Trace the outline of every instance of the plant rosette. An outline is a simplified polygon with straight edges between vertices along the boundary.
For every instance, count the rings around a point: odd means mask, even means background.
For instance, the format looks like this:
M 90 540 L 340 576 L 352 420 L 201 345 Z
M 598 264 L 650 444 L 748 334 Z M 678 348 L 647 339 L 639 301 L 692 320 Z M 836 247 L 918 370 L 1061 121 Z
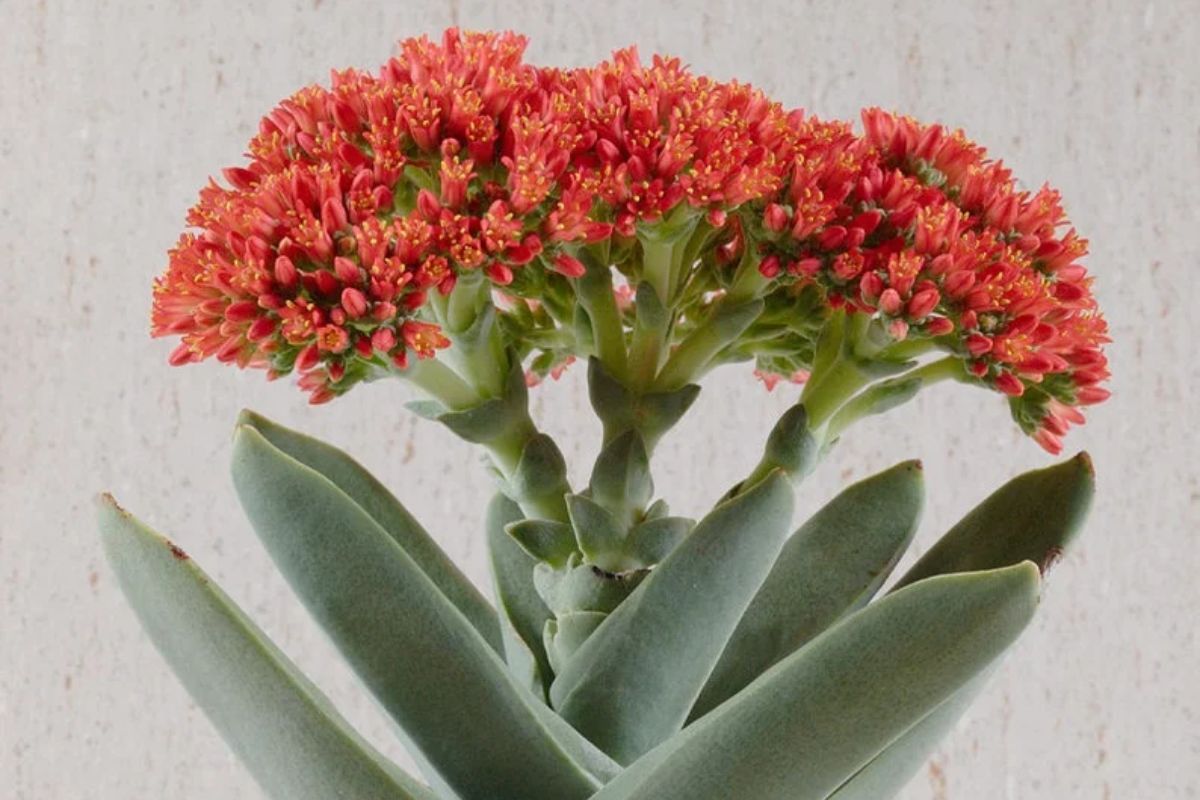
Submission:
M 563 70 L 525 64 L 523 36 L 448 30 L 440 42 L 410 38 L 378 72 L 334 71 L 329 86 L 306 86 L 263 117 L 243 163 L 204 188 L 153 292 L 152 332 L 179 340 L 171 364 L 212 359 L 297 378 L 313 403 L 327 403 L 364 382 L 397 377 L 421 395 L 409 408 L 486 451 L 499 488 L 485 523 L 494 597 L 483 597 L 394 496 L 343 451 L 244 411 L 236 426 L 232 475 L 245 512 L 283 575 L 401 731 L 425 778 L 419 783 L 375 751 L 185 554 L 104 497 L 99 518 L 110 562 L 150 637 L 268 796 L 279 798 L 636 799 L 882 798 L 894 795 L 920 767 L 1033 616 L 1044 575 L 1082 525 L 1094 488 L 1087 455 L 1017 477 L 982 502 L 879 596 L 916 529 L 925 493 L 919 462 L 905 462 L 847 488 L 792 532 L 793 490 L 857 420 L 900 407 L 925 388 L 950 380 L 999 392 L 1020 428 L 1053 454 L 1084 407 L 1107 398 L 1106 327 L 1081 260 L 1087 244 L 1069 225 L 1055 189 L 1026 190 L 962 132 L 867 108 L 861 129 L 787 109 L 746 84 L 707 79 L 662 56 L 645 65 L 631 48 L 594 67 Z M 767 436 L 760 461 L 697 521 L 673 515 L 653 488 L 652 451 L 691 407 L 709 370 L 746 361 L 769 390 L 789 381 L 804 388 Z M 604 437 L 587 486 L 571 487 L 560 447 L 531 418 L 528 393 L 578 362 Z

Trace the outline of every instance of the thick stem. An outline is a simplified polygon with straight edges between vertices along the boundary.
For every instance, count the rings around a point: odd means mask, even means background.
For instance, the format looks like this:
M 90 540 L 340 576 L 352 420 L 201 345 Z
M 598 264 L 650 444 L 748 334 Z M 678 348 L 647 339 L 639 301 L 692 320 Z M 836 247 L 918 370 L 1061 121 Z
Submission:
M 627 375 L 627 357 L 623 324 L 613 291 L 611 268 L 591 257 L 586 250 L 581 252 L 581 259 L 586 265 L 587 272 L 576 281 L 579 300 L 587 312 L 591 322 L 592 332 L 597 357 L 613 375 L 623 378 Z
M 961 360 L 955 356 L 946 356 L 889 379 L 873 384 L 845 403 L 829 422 L 824 433 L 824 440 L 832 441 L 853 424 L 866 417 L 881 413 L 909 401 L 922 389 L 945 380 L 966 380 L 967 376 Z
M 801 396 L 801 401 L 807 410 L 810 429 L 817 430 L 828 421 L 846 401 L 867 384 L 868 379 L 857 366 L 847 360 L 838 358 L 826 369 L 819 373 L 814 373 L 806 384 Z
M 459 411 L 475 406 L 484 399 L 473 387 L 448 366 L 437 359 L 416 359 L 410 363 L 408 367 L 398 372 L 401 377 L 450 410 Z
M 674 320 L 674 314 L 663 305 L 657 292 L 649 283 L 643 282 L 636 288 L 636 316 L 631 341 L 629 356 L 629 379 L 632 386 L 639 389 L 644 389 L 652 385 L 663 363 L 663 358 Z

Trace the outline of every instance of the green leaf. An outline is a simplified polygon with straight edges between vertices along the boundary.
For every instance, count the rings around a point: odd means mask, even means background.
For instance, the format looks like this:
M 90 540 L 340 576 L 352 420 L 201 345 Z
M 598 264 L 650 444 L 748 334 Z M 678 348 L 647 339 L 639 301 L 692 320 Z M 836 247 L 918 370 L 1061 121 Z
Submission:
M 631 529 L 627 537 L 627 548 L 629 557 L 640 567 L 652 567 L 664 560 L 688 535 L 695 526 L 695 521 L 687 518 L 677 517 L 658 517 L 645 521 Z
M 765 673 L 739 694 L 651 752 L 599 792 L 594 800 L 724 800 L 732 795 L 742 800 L 824 800 L 867 763 L 990 665 L 1018 636 L 1035 612 L 1040 582 L 1038 569 L 1030 562 L 993 571 L 939 576 L 904 589 L 848 617 Z
M 252 428 L 238 427 L 232 473 L 244 509 L 281 572 L 384 708 L 407 734 L 414 755 L 425 761 L 436 788 L 466 800 L 505 798 L 529 800 L 589 797 L 602 781 L 583 765 L 593 760 L 586 742 L 539 711 L 537 698 L 516 683 L 497 654 L 407 555 L 362 508 L 326 478 L 277 449 Z
M 695 720 L 740 691 L 765 670 L 807 642 L 844 615 L 865 605 L 881 586 L 912 539 L 923 507 L 924 489 L 920 462 L 907 461 L 847 488 L 814 515 L 787 541 L 766 580 L 743 616 L 690 716 Z
M 496 613 L 484 597 L 400 502 L 362 466 L 346 453 L 328 444 L 275 423 L 252 411 L 243 410 L 237 423 L 254 429 L 276 448 L 322 475 L 344 492 L 392 538 L 472 624 L 497 652 L 502 652 L 500 629 Z
M 641 435 L 632 429 L 620 435 L 604 446 L 596 461 L 590 480 L 591 497 L 595 502 L 615 515 L 626 528 L 632 523 L 634 516 L 650 502 L 653 494 L 653 483 L 650 472 L 649 456 Z
M 569 524 L 547 520 L 529 519 L 520 519 L 507 525 L 505 531 L 531 558 L 558 567 L 564 566 L 572 554 L 576 552 L 576 540 L 573 528 Z
M 528 413 L 528 392 L 523 371 L 519 359 L 512 355 L 510 367 L 504 381 L 502 397 L 487 400 L 474 407 L 461 410 L 443 410 L 438 404 L 421 401 L 409 403 L 408 408 L 423 417 L 440 422 L 465 441 L 478 444 L 486 443 L 527 428 L 530 424 Z
M 529 688 L 540 698 L 545 699 L 553 674 L 542 641 L 542 632 L 547 621 L 552 619 L 552 614 L 538 594 L 533 583 L 533 571 L 536 561 L 507 533 L 520 523 L 521 513 L 519 507 L 504 495 L 496 495 L 488 506 L 485 524 L 488 544 L 489 560 L 495 591 L 497 608 L 500 613 L 505 659 L 510 669 L 520 684 Z
M 675 424 L 693 404 L 701 389 L 692 383 L 676 390 L 640 395 L 633 393 L 607 372 L 597 358 L 590 358 L 588 375 L 589 395 L 593 408 L 603 424 L 605 443 L 609 442 L 627 430 L 634 429 L 641 434 L 645 448 L 650 452 L 661 436 Z
M 534 566 L 534 583 L 539 594 L 550 609 L 557 615 L 578 611 L 591 611 L 610 612 L 619 606 L 637 587 L 648 573 L 645 569 L 616 573 L 608 572 L 594 565 L 582 563 L 578 556 L 572 556 L 565 568 L 555 569 L 542 562 Z
M 609 572 L 621 572 L 626 566 L 622 554 L 624 543 L 625 531 L 609 511 L 587 497 L 573 494 L 566 497 L 567 506 L 578 547 L 588 561 Z
M 608 615 L 602 612 L 590 611 L 578 611 L 564 614 L 556 619 L 548 620 L 545 625 L 543 641 L 553 669 L 560 669 L 604 620 Z
M 552 438 L 545 434 L 539 433 L 530 437 L 523 448 L 516 467 L 508 483 L 508 493 L 510 497 L 520 503 L 553 496 L 560 498 L 569 490 L 566 480 L 566 464 L 561 452 Z
M 997 568 L 1025 560 L 1031 560 L 1045 570 L 1059 557 L 1078 532 L 1090 508 L 1094 492 L 1094 469 L 1086 452 L 1052 467 L 1021 474 L 1000 488 L 969 513 L 937 542 L 895 585 L 900 588 L 933 575 Z
M 315 800 L 372 798 L 403 800 L 436 800 L 435 796 L 384 758 L 353 730 L 324 696 L 183 551 L 120 509 L 112 498 L 105 495 L 100 504 L 98 520 L 105 551 L 125 595 L 149 636 L 184 686 L 268 796 L 282 800 Z
M 679 730 L 737 623 L 779 552 L 792 510 L 792 491 L 780 472 L 744 494 L 715 508 L 696 528 L 605 621 L 558 674 L 551 688 L 551 701 L 562 716 L 621 764 L 630 762 Z
M 995 663 L 970 681 L 880 753 L 830 796 L 829 800 L 876 800 L 895 797 L 920 770 L 941 741 L 950 731 L 983 689 L 995 668 Z

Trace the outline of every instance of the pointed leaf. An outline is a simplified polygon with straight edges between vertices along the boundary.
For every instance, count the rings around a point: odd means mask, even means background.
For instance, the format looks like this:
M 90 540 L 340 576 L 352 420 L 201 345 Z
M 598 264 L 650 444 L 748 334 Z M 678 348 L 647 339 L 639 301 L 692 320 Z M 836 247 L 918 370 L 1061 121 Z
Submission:
M 940 576 L 915 584 L 851 615 L 769 670 L 743 691 L 647 755 L 598 792 L 594 800 L 724 800 L 732 795 L 747 800 L 823 800 L 878 754 L 989 666 L 1017 637 L 1035 612 L 1040 581 L 1037 566 L 1027 562 L 993 571 Z
M 489 560 L 495 591 L 497 608 L 500 613 L 505 660 L 519 683 L 529 688 L 540 698 L 544 699 L 553 676 L 549 661 L 542 645 L 542 630 L 552 614 L 538 595 L 533 582 L 533 570 L 536 562 L 507 532 L 520 523 L 521 513 L 519 507 L 504 495 L 496 495 L 488 506 L 486 520 Z
M 923 506 L 923 483 L 920 463 L 910 460 L 849 487 L 822 508 L 789 539 L 764 583 L 745 613 L 691 714 L 695 720 L 741 690 L 762 672 L 804 644 L 847 613 L 864 605 L 879 589 L 912 539 Z
M 246 409 L 239 417 L 239 423 L 253 428 L 276 448 L 325 477 L 344 492 L 379 524 L 499 653 L 502 646 L 498 619 L 494 610 L 482 595 L 417 521 L 389 491 L 353 458 L 337 448 L 273 422 Z
M 564 726 L 552 729 L 537 708 L 539 701 L 515 683 L 499 656 L 381 527 L 333 483 L 273 446 L 253 429 L 241 425 L 236 434 L 233 473 L 238 494 L 250 520 L 284 576 L 371 691 L 408 736 L 414 753 L 436 772 L 427 777 L 463 800 L 486 798 L 587 798 L 601 782 L 584 768 L 577 754 L 587 746 Z
M 1094 470 L 1090 459 L 1085 452 L 1065 462 L 1020 475 L 1000 488 L 969 513 L 937 542 L 895 585 L 898 589 L 932 575 L 994 568 L 1028 560 L 1038 564 L 1045 570 L 1058 558 L 1077 533 L 1089 510 L 1094 493 Z
M 920 770 L 940 743 L 955 725 L 982 690 L 995 669 L 995 664 L 978 675 L 880 753 L 830 796 L 829 800 L 877 800 L 896 796 Z
M 779 472 L 746 493 L 715 508 L 683 543 L 670 554 L 594 633 L 557 676 L 551 690 L 552 702 L 561 715 L 620 763 L 628 763 L 679 730 L 742 613 L 761 584 L 780 549 L 792 509 L 792 489 Z
M 650 473 L 649 457 L 641 436 L 636 430 L 629 430 L 614 439 L 603 447 L 598 457 L 590 479 L 591 498 L 598 504 L 612 513 L 627 527 L 632 521 L 634 514 L 642 510 L 651 500 L 653 493 L 653 483 Z
M 399 770 L 358 735 L 317 688 L 308 682 L 291 662 L 182 550 L 141 524 L 106 496 L 101 502 L 98 519 L 106 554 L 124 593 L 149 636 L 193 698 L 268 796 L 282 800 L 315 800 L 373 798 L 381 800 L 436 800 L 435 795 Z
M 544 647 L 549 657 L 552 668 L 556 670 L 562 667 L 603 621 L 608 615 L 602 612 L 588 611 L 569 612 L 556 619 L 547 620 L 544 630 Z
M 520 503 L 550 496 L 556 496 L 561 500 L 562 495 L 569 491 L 566 480 L 566 463 L 557 445 L 552 438 L 544 434 L 538 433 L 529 438 L 524 447 L 509 483 L 508 492 L 513 499 Z
M 625 532 L 610 512 L 589 498 L 581 495 L 567 495 L 567 506 L 578 547 L 588 561 L 610 572 L 621 572 L 625 566 L 622 556 Z
M 550 609 L 557 615 L 578 611 L 591 611 L 610 612 L 619 606 L 637 587 L 648 573 L 645 569 L 618 573 L 610 573 L 591 564 L 583 564 L 575 555 L 563 569 L 554 569 L 543 563 L 534 566 L 534 582 L 539 595 Z
M 656 565 L 662 561 L 685 539 L 695 526 L 695 520 L 679 517 L 658 517 L 644 522 L 632 528 L 627 537 L 627 548 L 629 555 L 639 566 L 648 567 Z
M 557 567 L 565 565 L 570 556 L 576 552 L 576 539 L 573 528 L 569 524 L 547 520 L 529 519 L 520 519 L 505 526 L 505 532 L 531 558 Z

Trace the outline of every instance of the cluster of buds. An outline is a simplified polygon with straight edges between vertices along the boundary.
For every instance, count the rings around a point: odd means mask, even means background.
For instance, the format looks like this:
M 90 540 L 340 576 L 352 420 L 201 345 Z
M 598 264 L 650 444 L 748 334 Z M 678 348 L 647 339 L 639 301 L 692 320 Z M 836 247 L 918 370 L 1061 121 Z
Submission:
M 295 371 L 314 402 L 326 401 L 381 372 L 399 372 L 451 345 L 431 308 L 467 273 L 479 272 L 523 310 L 544 302 L 562 335 L 541 361 L 545 373 L 589 352 L 586 342 L 573 343 L 565 309 L 591 264 L 641 277 L 639 242 L 682 227 L 683 277 L 658 299 L 680 318 L 697 315 L 680 301 L 689 285 L 721 293 L 733 264 L 751 261 L 759 277 L 753 291 L 777 308 L 795 298 L 796 314 L 834 310 L 877 317 L 893 341 L 927 341 L 961 359 L 966 376 L 1010 396 L 1016 420 L 1046 448 L 1055 451 L 1068 425 L 1082 420 L 1077 407 L 1104 400 L 1106 326 L 1080 261 L 1087 244 L 1069 227 L 1056 190 L 1020 191 L 1006 168 L 960 134 L 871 108 L 863 113 L 863 131 L 784 108 L 750 86 L 693 75 L 676 60 L 656 57 L 646 66 L 630 48 L 597 66 L 572 70 L 537 68 L 523 62 L 525 38 L 512 34 L 450 32 L 439 43 L 413 38 L 375 75 L 352 70 L 333 73 L 330 87 L 305 87 L 266 116 L 249 147 L 250 161 L 205 188 L 154 292 L 153 333 L 183 338 L 170 360 L 178 365 L 211 357 L 280 375 Z M 758 368 L 767 384 L 811 369 L 810 346 L 781 354 L 777 342 Z M 636 305 L 615 336 L 626 339 Z

